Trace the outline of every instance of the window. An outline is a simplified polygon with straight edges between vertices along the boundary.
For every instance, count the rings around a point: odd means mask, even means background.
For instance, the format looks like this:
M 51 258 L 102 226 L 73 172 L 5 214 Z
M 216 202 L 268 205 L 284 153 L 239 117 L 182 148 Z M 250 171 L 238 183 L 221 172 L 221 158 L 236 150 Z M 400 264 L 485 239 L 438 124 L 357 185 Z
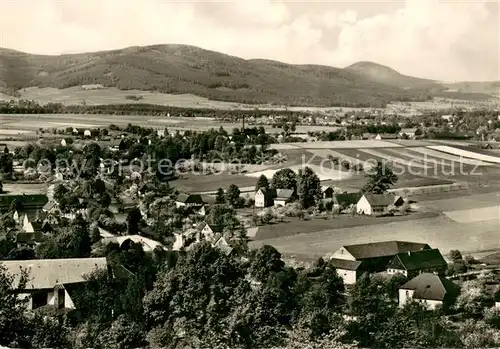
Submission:
M 47 305 L 47 293 L 44 291 L 37 291 L 32 294 L 32 309 L 34 309 Z
M 57 290 L 58 294 L 58 303 L 57 305 L 58 309 L 64 309 L 65 307 L 65 290 L 63 289 L 59 289 Z

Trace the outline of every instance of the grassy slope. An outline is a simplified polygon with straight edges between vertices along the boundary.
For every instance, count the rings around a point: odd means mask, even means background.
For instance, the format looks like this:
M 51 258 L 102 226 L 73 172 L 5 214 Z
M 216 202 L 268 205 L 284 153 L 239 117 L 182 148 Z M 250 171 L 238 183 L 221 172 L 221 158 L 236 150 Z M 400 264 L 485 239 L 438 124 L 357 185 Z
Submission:
M 359 74 L 369 79 L 377 82 L 400 87 L 401 88 L 426 89 L 443 90 L 445 88 L 435 81 L 429 79 L 425 79 L 408 76 L 401 74 L 393 69 L 382 65 L 371 62 L 358 62 L 346 68 L 346 70 Z
M 178 45 L 157 45 L 145 47 L 133 47 L 120 50 L 70 55 L 55 56 L 33 55 L 10 50 L 0 50 L 0 89 L 11 91 L 31 86 L 66 88 L 86 84 L 101 84 L 122 89 L 155 90 L 168 93 L 190 93 L 213 99 L 249 103 L 269 103 L 293 105 L 328 106 L 341 103 L 373 103 L 412 98 L 424 95 L 419 92 L 405 90 L 400 87 L 375 81 L 350 70 L 325 66 L 309 65 L 292 65 L 266 60 L 247 60 L 190 46 Z

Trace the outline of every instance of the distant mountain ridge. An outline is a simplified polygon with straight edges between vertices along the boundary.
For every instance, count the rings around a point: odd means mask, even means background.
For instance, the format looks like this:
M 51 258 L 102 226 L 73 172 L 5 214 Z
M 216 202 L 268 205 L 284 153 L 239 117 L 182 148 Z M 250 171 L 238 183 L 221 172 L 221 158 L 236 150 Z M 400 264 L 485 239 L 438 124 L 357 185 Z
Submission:
M 99 84 L 124 90 L 132 89 L 170 93 L 190 93 L 210 99 L 243 103 L 267 103 L 283 105 L 314 106 L 381 106 L 391 101 L 424 100 L 449 88 L 432 80 L 405 76 L 390 68 L 371 62 L 359 62 L 345 68 L 316 65 L 293 65 L 271 60 L 257 59 L 248 60 L 192 46 L 171 44 L 140 47 L 133 47 L 117 50 L 54 56 L 31 54 L 0 48 L 0 92 L 14 93 L 20 89 L 33 86 L 63 88 L 91 84 Z M 488 96 L 476 94 L 475 98 L 488 98 Z M 458 88 L 455 94 L 462 92 Z

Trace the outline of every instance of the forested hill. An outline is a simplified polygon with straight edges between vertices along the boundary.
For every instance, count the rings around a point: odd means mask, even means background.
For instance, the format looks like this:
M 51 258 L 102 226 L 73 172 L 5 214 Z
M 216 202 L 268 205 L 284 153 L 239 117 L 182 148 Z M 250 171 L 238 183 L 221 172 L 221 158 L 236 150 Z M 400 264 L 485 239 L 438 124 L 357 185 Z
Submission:
M 320 106 L 380 106 L 390 101 L 399 100 L 418 100 L 427 99 L 434 90 L 439 90 L 440 85 L 432 83 L 424 88 L 397 83 L 390 79 L 381 80 L 352 67 L 344 69 L 317 65 L 292 65 L 274 61 L 257 59 L 247 60 L 191 46 L 179 45 L 158 45 L 143 47 L 134 47 L 118 50 L 58 56 L 36 55 L 10 50 L 0 49 L 0 90 L 14 95 L 16 90 L 31 86 L 63 88 L 88 84 L 100 84 L 125 90 L 133 89 L 158 91 L 168 93 L 189 93 L 212 99 L 245 103 L 270 103 L 283 105 Z

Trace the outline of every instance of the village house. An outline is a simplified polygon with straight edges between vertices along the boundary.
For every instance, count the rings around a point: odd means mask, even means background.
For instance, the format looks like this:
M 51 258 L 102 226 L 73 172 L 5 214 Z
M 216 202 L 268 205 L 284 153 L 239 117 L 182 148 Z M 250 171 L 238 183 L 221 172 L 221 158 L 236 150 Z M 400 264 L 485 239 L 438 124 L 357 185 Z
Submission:
M 56 201 L 52 200 L 50 201 L 49 201 L 43 206 L 42 211 L 48 213 L 54 213 L 58 211 L 58 205 Z
M 391 139 L 393 140 L 398 138 L 398 136 L 396 134 L 380 133 L 376 135 L 374 139 L 376 140 Z
M 62 147 L 66 147 L 67 145 L 67 143 L 65 139 L 62 139 L 60 143 L 60 144 Z
M 157 135 L 160 139 L 161 138 L 165 137 L 165 128 L 159 128 L 161 129 L 157 129 Z
M 387 208 L 391 205 L 400 206 L 404 203 L 404 199 L 391 193 L 387 193 L 385 194 L 366 194 L 362 195 L 356 205 L 356 211 L 358 214 L 371 215 L 381 214 L 385 212 Z
M 209 225 L 209 224 L 205 222 L 202 222 L 197 225 L 195 229 L 197 232 L 197 241 L 204 240 L 210 241 L 214 240 L 214 239 L 216 235 L 219 231 L 218 227 L 213 227 Z
M 284 206 L 292 201 L 294 192 L 292 189 L 277 189 L 276 192 L 276 196 L 274 199 L 274 205 L 277 206 Z
M 404 128 L 400 131 L 399 136 L 401 137 L 405 137 L 405 136 L 409 138 L 410 139 L 414 139 L 416 135 L 417 128 Z
M 177 197 L 175 202 L 177 207 L 191 207 L 202 206 L 204 203 L 202 198 L 201 195 L 195 194 L 186 194 L 180 193 Z
M 216 241 L 216 242 L 212 244 L 212 247 L 216 248 L 220 250 L 225 254 L 229 256 L 230 255 L 235 252 L 234 248 L 231 246 L 223 236 L 220 236 Z
M 432 310 L 452 303 L 460 293 L 460 287 L 452 281 L 442 276 L 437 275 L 433 273 L 422 273 L 401 286 L 399 289 L 399 306 L 402 307 L 408 302 L 413 300 L 419 302 Z
M 332 199 L 334 194 L 334 189 L 330 186 L 321 186 L 322 198 L 325 199 Z
M 28 273 L 28 280 L 24 289 L 20 291 L 19 297 L 23 299 L 29 297 L 29 301 L 27 305 L 28 309 L 35 309 L 48 306 L 54 308 L 59 311 L 63 310 L 76 309 L 67 289 L 70 286 L 85 282 L 84 276 L 98 269 L 107 270 L 107 262 L 105 257 L 100 258 L 57 259 L 29 260 L 20 260 L 4 261 L 0 263 L 6 268 L 8 273 L 14 276 L 15 288 L 18 285 L 23 269 Z
M 255 207 L 260 208 L 268 207 L 273 205 L 273 201 L 275 196 L 275 194 L 273 190 L 263 188 L 259 188 L 256 192 L 254 198 L 254 203 Z
M 330 262 L 337 270 L 338 275 L 343 278 L 345 284 L 354 284 L 359 276 L 365 272 L 373 273 L 385 271 L 389 263 L 397 253 L 415 252 L 427 249 L 430 249 L 429 245 L 421 243 L 398 241 L 381 242 L 361 244 L 343 246 L 330 257 Z
M 428 249 L 414 252 L 410 251 L 395 255 L 387 267 L 388 274 L 393 274 L 400 273 L 410 278 L 412 278 L 422 273 L 435 273 L 439 275 L 444 275 L 448 265 L 444 258 L 438 249 Z

